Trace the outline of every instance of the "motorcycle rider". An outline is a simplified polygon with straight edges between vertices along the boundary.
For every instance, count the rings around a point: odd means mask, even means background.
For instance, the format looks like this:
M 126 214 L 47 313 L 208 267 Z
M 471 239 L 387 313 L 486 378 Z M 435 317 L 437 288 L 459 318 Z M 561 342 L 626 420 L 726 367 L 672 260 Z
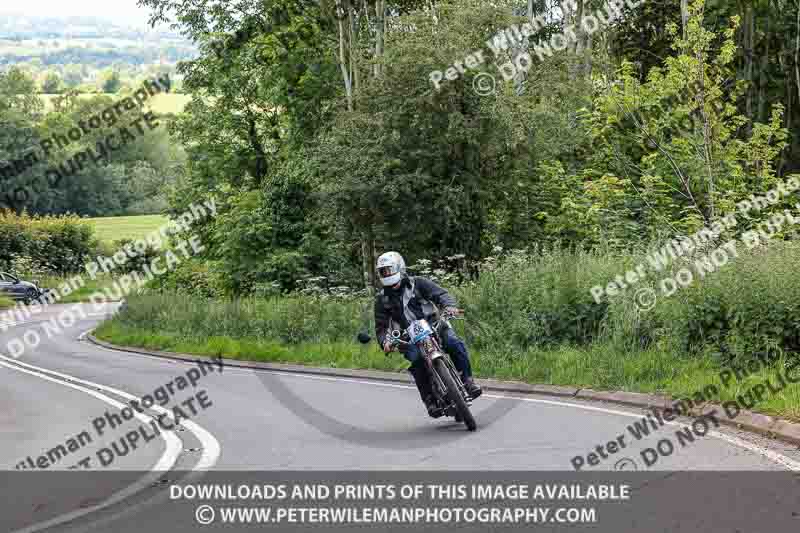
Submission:
M 404 258 L 399 253 L 391 251 L 383 254 L 378 258 L 376 270 L 383 287 L 376 297 L 374 309 L 376 333 L 376 339 L 387 354 L 395 350 L 395 346 L 391 343 L 389 334 L 392 329 L 399 329 L 404 332 L 413 320 L 425 319 L 432 324 L 436 319 L 437 307 L 454 316 L 459 313 L 456 300 L 445 290 L 427 278 L 407 276 Z M 450 327 L 441 332 L 442 349 L 451 356 L 455 367 L 461 373 L 464 386 L 472 399 L 479 397 L 482 392 L 481 388 L 473 381 L 471 367 L 466 347 L 463 342 Z M 409 371 L 413 377 L 429 415 L 435 419 L 444 414 L 436 406 L 427 369 L 417 347 L 413 345 L 400 345 L 399 349 L 411 364 Z M 393 323 L 399 327 L 392 328 Z

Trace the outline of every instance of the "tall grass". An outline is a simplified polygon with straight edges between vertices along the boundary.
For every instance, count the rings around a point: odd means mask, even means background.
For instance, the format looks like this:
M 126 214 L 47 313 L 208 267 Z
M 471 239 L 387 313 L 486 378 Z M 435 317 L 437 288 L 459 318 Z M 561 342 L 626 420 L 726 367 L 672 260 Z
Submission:
M 737 248 L 738 257 L 703 278 L 691 267 L 701 254 L 693 254 L 677 261 L 665 272 L 651 275 L 635 288 L 650 287 L 658 296 L 656 306 L 646 312 L 637 309 L 634 290 L 629 290 L 609 302 L 609 308 L 603 324 L 605 337 L 619 344 L 636 348 L 654 345 L 674 352 L 692 355 L 707 354 L 719 361 L 745 361 L 760 352 L 781 352 L 791 356 L 800 355 L 800 283 L 796 274 L 800 259 L 800 242 L 777 242 L 748 251 L 741 243 Z M 665 277 L 674 276 L 680 267 L 692 270 L 695 278 L 692 284 L 667 297 L 661 293 L 659 282 Z
M 205 338 L 213 336 L 240 338 L 248 337 L 271 340 L 285 344 L 316 343 L 330 343 L 354 338 L 359 328 L 364 328 L 361 319 L 366 302 L 311 299 L 296 297 L 261 299 L 212 300 L 171 293 L 132 297 L 128 300 L 129 304 L 118 320 L 126 325 L 146 329 L 157 325 L 160 331 L 185 338 Z
M 65 276 L 49 275 L 42 275 L 38 280 L 44 288 L 58 291 L 60 298 L 54 303 L 59 303 L 63 304 L 70 303 L 87 302 L 91 300 L 92 295 L 98 292 L 102 294 L 103 288 L 109 287 L 113 284 L 114 280 L 110 275 L 104 274 L 97 276 L 94 280 L 85 272 Z M 72 288 L 72 281 L 77 275 L 82 279 L 84 284 L 68 293 L 66 292 Z M 30 275 L 28 279 L 34 279 Z

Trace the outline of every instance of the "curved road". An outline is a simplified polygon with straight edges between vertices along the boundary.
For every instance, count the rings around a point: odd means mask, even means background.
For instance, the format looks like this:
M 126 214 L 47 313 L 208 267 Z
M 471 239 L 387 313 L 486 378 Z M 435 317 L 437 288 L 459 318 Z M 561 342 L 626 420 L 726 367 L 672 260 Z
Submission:
M 4 349 L 10 340 L 31 329 L 38 331 L 65 306 L 54 306 L 0 333 L 0 458 L 6 481 L 12 480 L 17 491 L 13 500 L 1 499 L 0 530 L 8 531 L 36 523 L 54 524 L 56 530 L 90 526 L 96 530 L 141 530 L 155 503 L 147 500 L 161 479 L 171 481 L 202 471 L 312 471 L 316 470 L 403 471 L 573 471 L 572 461 L 623 435 L 624 447 L 583 472 L 638 468 L 643 471 L 641 449 L 655 446 L 659 438 L 675 434 L 676 427 L 661 428 L 654 437 L 635 442 L 626 427 L 642 417 L 642 412 L 615 406 L 543 397 L 487 394 L 473 406 L 480 430 L 468 434 L 450 419 L 428 420 L 414 387 L 360 379 L 330 378 L 231 368 L 198 369 L 195 365 L 103 349 L 81 338 L 115 308 L 115 303 L 101 309 L 85 304 L 88 317 L 50 339 L 43 335 L 42 344 L 14 360 Z M 728 430 L 716 430 L 657 462 L 649 471 L 800 471 L 800 455 L 794 446 Z M 314 423 L 314 417 L 301 416 L 280 402 L 286 396 L 278 391 L 291 391 L 328 418 L 367 434 L 396 434 L 404 437 L 394 443 L 347 438 Z M 113 429 L 114 416 L 128 401 L 153 394 L 160 388 L 170 401 L 163 406 L 149 407 Z M 56 474 L 90 457 L 89 467 L 102 470 L 107 479 L 99 483 L 95 477 L 79 490 L 75 481 L 78 472 Z M 155 432 L 159 425 L 174 427 L 175 405 L 180 405 L 185 418 L 174 431 Z M 148 443 L 140 432 L 132 448 L 130 434 L 143 426 L 151 429 Z M 492 422 L 481 416 L 494 411 L 507 413 Z M 112 493 L 119 495 L 109 506 L 102 503 Z M 67 525 L 58 522 L 66 513 L 74 520 Z M 108 464 L 101 466 L 98 452 L 101 448 Z M 30 468 L 43 456 L 44 467 Z M 47 483 L 47 497 L 43 497 L 41 482 Z M 21 478 L 38 480 L 29 487 Z

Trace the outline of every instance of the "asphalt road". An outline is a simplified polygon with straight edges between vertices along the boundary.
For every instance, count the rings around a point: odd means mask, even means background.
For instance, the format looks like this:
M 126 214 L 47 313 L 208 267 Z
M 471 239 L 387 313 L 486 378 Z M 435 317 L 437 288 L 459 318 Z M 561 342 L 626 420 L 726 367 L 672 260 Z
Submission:
M 160 480 L 174 481 L 203 471 L 571 471 L 575 456 L 587 457 L 600 444 L 609 456 L 581 472 L 640 469 L 651 473 L 673 471 L 800 471 L 800 455 L 794 446 L 732 431 L 715 428 L 646 469 L 640 452 L 665 436 L 674 439 L 677 426 L 660 428 L 653 436 L 636 442 L 626 427 L 642 417 L 642 412 L 615 406 L 543 397 L 486 394 L 472 406 L 480 428 L 472 434 L 450 419 L 432 420 L 426 417 L 416 390 L 410 386 L 359 379 L 328 378 L 231 368 L 206 368 L 204 376 L 195 365 L 99 348 L 81 337 L 115 308 L 113 303 L 100 310 L 86 304 L 87 318 L 50 339 L 42 333 L 42 343 L 16 359 L 8 356 L 7 343 L 30 329 L 43 333 L 43 325 L 67 306 L 56 306 L 0 332 L 0 400 L 0 469 L 5 469 L 6 481 L 13 480 L 16 494 L 1 490 L 0 531 L 52 520 L 56 530 L 68 530 L 57 518 L 71 512 L 69 527 L 138 531 L 156 515 L 151 510 L 165 503 L 146 503 Z M 163 407 L 149 408 L 113 429 L 110 425 L 124 403 L 161 389 L 170 399 Z M 102 472 L 82 486 L 74 481 L 79 473 L 51 473 L 82 465 Z M 175 431 L 155 432 L 160 423 L 173 427 L 177 404 L 185 417 Z M 625 443 L 614 453 L 608 452 L 607 442 L 620 440 Z M 113 491 L 123 491 L 109 506 L 102 503 Z M 128 435 L 139 430 L 135 450 Z M 145 443 L 141 428 L 149 428 L 151 440 Z M 29 468 L 43 456 L 45 468 Z M 37 479 L 30 486 L 19 479 Z M 65 452 L 52 454 L 60 444 Z M 306 404 L 290 403 L 294 397 Z

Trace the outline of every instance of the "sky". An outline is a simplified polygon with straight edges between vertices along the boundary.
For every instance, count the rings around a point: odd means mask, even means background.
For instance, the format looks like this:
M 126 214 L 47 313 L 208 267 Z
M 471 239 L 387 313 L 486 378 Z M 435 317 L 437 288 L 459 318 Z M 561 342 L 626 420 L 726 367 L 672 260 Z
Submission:
M 133 24 L 137 25 L 146 23 L 149 12 L 149 9 L 138 7 L 137 0 L 26 0 L 18 2 L 9 2 L 10 5 L 0 5 L 0 13 L 7 12 L 25 15 L 84 16 L 88 15 L 103 18 L 119 24 Z

